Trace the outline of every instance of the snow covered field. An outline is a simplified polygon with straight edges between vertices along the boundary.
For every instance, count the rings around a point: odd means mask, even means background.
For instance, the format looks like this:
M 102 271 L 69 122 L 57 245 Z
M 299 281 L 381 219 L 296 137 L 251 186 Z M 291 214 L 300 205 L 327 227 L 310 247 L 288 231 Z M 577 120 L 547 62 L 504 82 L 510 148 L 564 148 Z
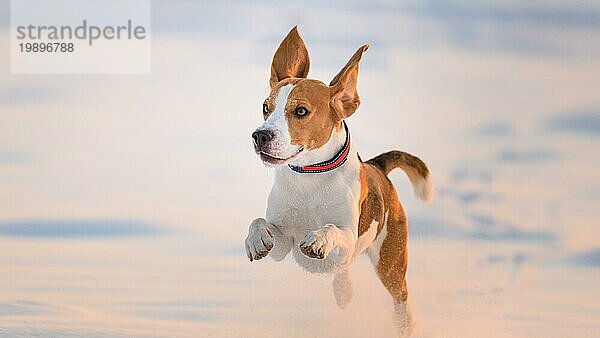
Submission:
M 312 55 L 310 76 L 328 82 L 361 43 L 372 44 L 361 65 L 359 84 L 362 106 L 347 122 L 364 160 L 391 148 L 412 152 L 430 165 L 437 188 L 435 200 L 426 207 L 414 199 L 408 180 L 399 171 L 392 174 L 410 223 L 409 298 L 418 326 L 416 337 L 592 337 L 600 336 L 600 173 L 600 4 L 535 1 L 524 3 L 505 0 L 486 6 L 460 0 L 435 2 L 321 4 L 294 5 L 236 2 L 199 4 L 187 1 L 153 2 L 152 75 L 10 75 L 8 53 L 0 54 L 0 185 L 0 336 L 171 336 L 262 337 L 293 336 L 386 337 L 393 334 L 392 302 L 364 256 L 352 268 L 356 296 L 346 310 L 337 309 L 328 277 L 305 273 L 289 258 L 279 264 L 268 259 L 249 264 L 242 246 L 250 220 L 263 214 L 273 175 L 252 152 L 250 134 L 260 122 L 261 104 L 268 91 L 268 72 L 273 51 L 290 28 L 297 23 Z M 0 45 L 8 46 L 7 1 L 0 3 Z

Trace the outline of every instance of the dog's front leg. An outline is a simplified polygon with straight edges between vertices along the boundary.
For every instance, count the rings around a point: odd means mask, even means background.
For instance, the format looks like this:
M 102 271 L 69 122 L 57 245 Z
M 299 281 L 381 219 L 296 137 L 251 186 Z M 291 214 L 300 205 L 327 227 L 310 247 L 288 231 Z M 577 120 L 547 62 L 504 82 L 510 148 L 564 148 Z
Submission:
M 248 235 L 245 241 L 245 246 L 247 255 L 250 261 L 261 259 L 270 253 L 271 257 L 276 261 L 282 260 L 290 251 L 292 247 L 292 239 L 286 236 L 274 225 L 261 218 L 256 218 L 250 225 Z
M 339 265 L 343 265 L 349 262 L 353 254 L 357 237 L 357 231 L 351 227 L 347 227 L 337 226 L 333 224 L 326 224 L 323 228 L 312 231 L 304 237 L 304 239 L 298 244 L 303 254 L 311 258 L 319 259 L 323 259 L 329 256 Z

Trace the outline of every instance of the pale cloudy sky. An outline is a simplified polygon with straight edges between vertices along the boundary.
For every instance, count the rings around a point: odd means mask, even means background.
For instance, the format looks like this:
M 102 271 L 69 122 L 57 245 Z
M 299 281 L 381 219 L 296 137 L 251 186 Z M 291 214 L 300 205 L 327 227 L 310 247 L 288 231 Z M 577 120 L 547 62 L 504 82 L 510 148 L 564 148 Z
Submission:
M 414 290 L 414 306 L 428 335 L 478 336 L 492 329 L 513 336 L 580 333 L 584 335 L 597 330 L 597 288 L 600 245 L 598 222 L 600 141 L 600 3 L 592 1 L 497 1 L 485 5 L 475 1 L 348 1 L 340 2 L 152 1 L 152 73 L 148 75 L 12 75 L 8 73 L 8 0 L 0 0 L 0 67 L 0 196 L 0 245 L 14 249 L 0 255 L 0 270 L 13 272 L 4 287 L 17 296 L 0 299 L 0 323 L 18 332 L 40 324 L 36 312 L 22 302 L 42 299 L 42 305 L 81 310 L 75 318 L 102 333 L 101 316 L 123 312 L 131 325 L 118 324 L 113 331 L 164 329 L 174 322 L 190 330 L 221 332 L 215 326 L 246 327 L 260 326 L 242 313 L 247 310 L 281 319 L 284 323 L 268 332 L 295 332 L 304 320 L 293 321 L 273 309 L 255 309 L 258 294 L 298 317 L 318 321 L 326 333 L 335 333 L 345 314 L 311 312 L 315 303 L 325 309 L 332 305 L 300 292 L 291 296 L 285 285 L 302 286 L 303 278 L 292 261 L 247 266 L 242 245 L 249 220 L 262 215 L 272 176 L 251 151 L 250 133 L 260 122 L 261 103 L 268 91 L 268 73 L 272 54 L 289 29 L 297 24 L 311 54 L 311 76 L 327 82 L 362 43 L 372 44 L 362 61 L 359 86 L 363 106 L 348 122 L 364 159 L 390 149 L 401 149 L 419 156 L 429 164 L 437 184 L 437 197 L 429 207 L 417 203 L 403 174 L 391 174 L 411 222 L 412 259 L 408 286 Z M 98 292 L 83 275 L 66 283 L 53 267 L 75 267 L 103 281 L 106 288 Z M 357 318 L 366 306 L 381 305 L 386 294 L 360 277 L 375 300 L 364 298 L 346 313 Z M 45 316 L 40 329 L 61 329 L 68 316 Z M 361 326 L 348 326 L 349 332 L 376 332 L 377 311 Z M 205 313 L 206 304 L 177 306 L 185 298 L 210 299 L 215 308 Z M 217 297 L 217 281 L 233 284 L 230 297 Z M 154 308 L 139 299 L 164 294 L 163 307 Z M 2 315 L 5 308 L 25 311 L 21 322 Z M 130 306 L 124 310 L 105 304 L 102 293 Z M 142 284 L 151 276 L 161 276 L 155 284 Z M 255 281 L 267 282 L 275 291 L 271 293 Z M 162 285 L 181 282 L 180 288 L 164 289 Z M 567 319 L 561 327 L 552 326 L 558 317 Z M 287 297 L 294 300 L 294 307 L 281 301 Z M 170 263 L 169 277 L 160 273 Z M 362 264 L 356 273 L 371 272 Z M 286 271 L 280 279 L 265 278 Z M 211 272 L 203 280 L 205 264 Z M 310 277 L 307 284 L 321 285 Z

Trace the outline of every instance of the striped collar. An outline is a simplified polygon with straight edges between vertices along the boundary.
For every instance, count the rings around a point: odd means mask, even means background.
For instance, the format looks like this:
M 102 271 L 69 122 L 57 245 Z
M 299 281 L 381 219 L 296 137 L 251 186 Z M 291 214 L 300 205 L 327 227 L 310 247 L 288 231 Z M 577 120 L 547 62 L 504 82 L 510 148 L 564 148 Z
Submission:
M 345 142 L 342 148 L 329 160 L 305 166 L 296 166 L 289 164 L 290 169 L 298 173 L 321 173 L 331 171 L 343 165 L 347 160 L 350 149 L 350 134 L 346 123 L 343 120 L 343 124 L 346 134 Z

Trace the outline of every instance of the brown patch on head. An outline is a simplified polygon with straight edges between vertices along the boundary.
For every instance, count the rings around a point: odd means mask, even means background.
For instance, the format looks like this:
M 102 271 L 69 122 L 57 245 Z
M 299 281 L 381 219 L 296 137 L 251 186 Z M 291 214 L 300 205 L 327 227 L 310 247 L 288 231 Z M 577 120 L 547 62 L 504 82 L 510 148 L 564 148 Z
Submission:
M 269 113 L 264 115 L 265 121 L 275 109 L 280 107 L 275 107 L 275 102 L 280 91 L 286 85 L 294 85 L 285 104 L 284 110 L 291 139 L 291 144 L 304 146 L 307 149 L 313 149 L 318 148 L 325 144 L 329 139 L 334 128 L 341 128 L 341 123 L 334 116 L 329 106 L 329 87 L 320 81 L 311 79 L 290 78 L 282 80 L 275 85 L 267 99 L 264 102 L 267 106 Z M 305 116 L 296 116 L 295 111 L 301 107 L 305 108 L 308 112 Z
M 307 149 L 314 149 L 323 146 L 329 139 L 334 128 L 341 128 L 341 123 L 334 118 L 329 106 L 329 88 L 321 81 L 309 79 L 305 79 L 297 82 L 290 94 L 286 104 L 285 111 L 292 144 L 297 145 L 302 145 Z M 295 114 L 296 109 L 303 107 L 308 110 L 308 114 L 300 117 Z
M 263 114 L 264 120 L 267 120 L 268 118 L 275 109 L 276 102 L 277 96 L 283 87 L 290 84 L 293 85 L 297 84 L 302 79 L 298 78 L 288 78 L 279 82 L 273 86 L 269 95 L 264 102 L 267 106 L 268 114 Z M 286 105 L 287 107 L 287 102 Z

